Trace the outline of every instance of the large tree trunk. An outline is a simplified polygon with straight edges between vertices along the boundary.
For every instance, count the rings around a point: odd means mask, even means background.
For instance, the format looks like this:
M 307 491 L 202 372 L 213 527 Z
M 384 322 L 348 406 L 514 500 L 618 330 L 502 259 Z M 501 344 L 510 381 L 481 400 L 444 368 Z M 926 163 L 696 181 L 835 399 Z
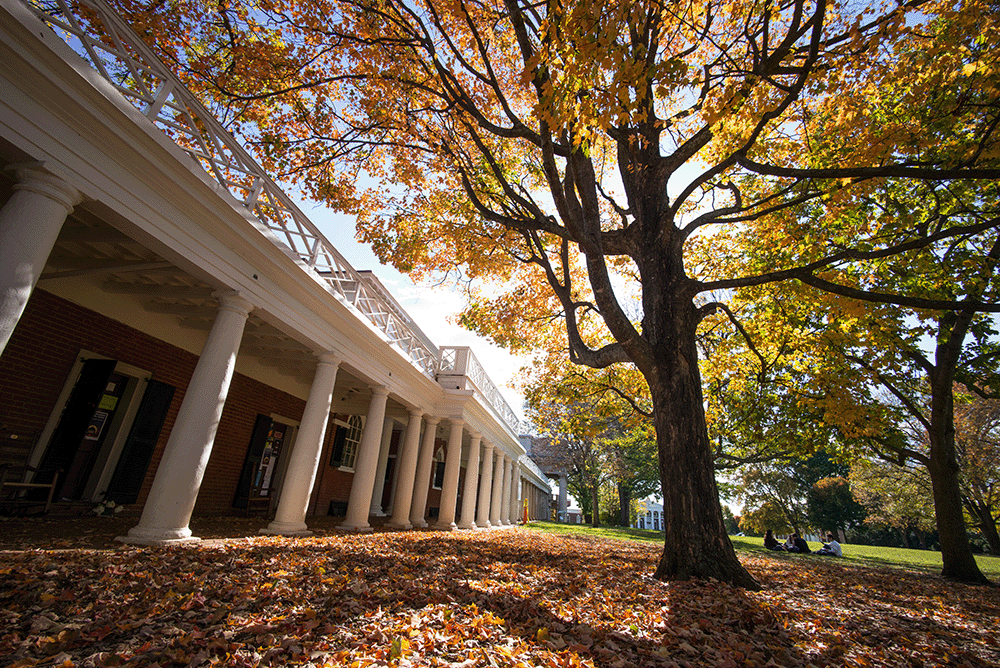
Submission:
M 931 419 L 929 432 L 930 452 L 928 467 L 931 480 L 935 511 L 943 564 L 942 575 L 947 578 L 974 584 L 986 584 L 990 582 L 978 568 L 967 535 L 962 504 L 959 474 L 960 468 L 956 455 L 952 386 L 958 355 L 951 350 L 961 347 L 961 341 L 955 342 L 956 335 L 953 330 L 943 344 L 939 343 L 936 364 L 931 374 Z M 954 363 L 949 359 L 953 355 L 955 359 Z
M 648 335 L 656 352 L 656 367 L 646 376 L 652 397 L 659 458 L 659 470 L 664 498 L 664 550 L 654 575 L 659 580 L 698 578 L 712 578 L 741 587 L 755 590 L 761 588 L 739 562 L 725 528 L 714 472 L 713 453 L 707 431 L 695 338 L 699 315 L 691 301 L 665 299 L 659 306 L 655 326 L 647 314 Z M 673 322 L 664 322 L 663 318 L 673 315 Z
M 932 456 L 929 468 L 931 474 L 935 511 L 943 564 L 942 575 L 947 578 L 963 582 L 985 584 L 989 582 L 979 569 L 975 561 L 967 535 L 960 498 L 957 463 L 951 466 L 946 462 Z
M 630 513 L 631 491 L 628 485 L 618 483 L 617 487 L 619 500 L 619 515 L 618 522 L 619 526 L 626 527 L 630 527 Z

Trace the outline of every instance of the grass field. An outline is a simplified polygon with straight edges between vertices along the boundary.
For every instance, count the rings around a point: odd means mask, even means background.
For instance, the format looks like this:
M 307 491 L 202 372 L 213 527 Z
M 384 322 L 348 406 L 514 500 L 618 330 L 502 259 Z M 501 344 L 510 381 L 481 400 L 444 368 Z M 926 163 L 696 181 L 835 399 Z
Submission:
M 844 544 L 844 558 L 835 561 L 860 565 L 902 568 L 932 573 L 939 572 L 942 565 L 940 552 L 923 550 Z M 659 542 L 663 540 L 662 533 L 650 530 L 608 527 L 595 528 L 585 525 L 562 524 L 551 522 L 534 522 L 529 527 L 545 532 L 584 537 L 594 537 L 624 540 Z M 825 558 L 808 555 L 796 555 L 764 550 L 762 538 L 730 536 L 734 546 L 739 551 L 752 551 L 771 554 L 778 558 L 791 559 L 821 559 Z M 976 555 L 976 559 L 981 571 L 992 580 L 1000 580 L 1000 556 Z M 811 549 L 819 549 L 821 543 L 810 543 Z

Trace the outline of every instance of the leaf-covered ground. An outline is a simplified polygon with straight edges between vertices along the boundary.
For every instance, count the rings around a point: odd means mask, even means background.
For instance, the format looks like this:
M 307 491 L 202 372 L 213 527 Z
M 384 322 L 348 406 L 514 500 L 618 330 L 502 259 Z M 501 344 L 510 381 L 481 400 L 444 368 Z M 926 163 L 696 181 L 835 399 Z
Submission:
M 79 536 L 33 540 L 53 549 L 24 549 L 29 540 L 20 523 L 0 523 L 0 666 L 208 666 L 309 665 L 320 666 L 490 666 L 1000 666 L 1000 589 L 962 586 L 925 574 L 853 567 L 819 558 L 740 554 L 746 566 L 765 588 L 752 594 L 714 582 L 661 583 L 649 577 L 658 554 L 658 545 L 556 537 L 525 529 L 449 533 L 418 532 L 320 536 L 304 539 L 257 537 L 213 541 L 177 548 L 105 548 L 107 530 L 84 529 Z

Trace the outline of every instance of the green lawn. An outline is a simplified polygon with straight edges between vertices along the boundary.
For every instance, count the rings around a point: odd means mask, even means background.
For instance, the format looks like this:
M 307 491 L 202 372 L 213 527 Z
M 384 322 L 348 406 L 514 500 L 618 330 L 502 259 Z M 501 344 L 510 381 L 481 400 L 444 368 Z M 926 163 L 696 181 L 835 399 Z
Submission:
M 941 570 L 941 554 L 935 551 L 843 544 L 844 558 L 835 561 L 868 566 L 881 566 L 911 569 L 934 573 Z M 534 529 L 546 532 L 581 537 L 593 537 L 654 542 L 663 542 L 662 533 L 650 530 L 605 527 L 595 528 L 585 525 L 563 524 L 552 522 L 533 522 L 529 526 Z M 995 580 L 1000 579 L 1000 556 L 975 555 L 980 569 L 988 578 Z M 736 550 L 765 552 L 762 538 L 730 536 Z M 771 553 L 778 557 L 792 559 L 825 558 L 806 555 L 795 555 L 780 553 Z M 819 549 L 821 543 L 810 543 L 811 549 Z

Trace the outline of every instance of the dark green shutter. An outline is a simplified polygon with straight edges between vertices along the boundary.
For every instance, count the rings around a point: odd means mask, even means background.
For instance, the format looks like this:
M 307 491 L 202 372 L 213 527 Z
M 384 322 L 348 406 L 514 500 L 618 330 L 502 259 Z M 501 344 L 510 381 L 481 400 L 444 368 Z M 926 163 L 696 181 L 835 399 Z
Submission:
M 154 380 L 149 380 L 147 386 L 128 437 L 111 480 L 105 499 L 124 504 L 134 503 L 138 497 L 141 488 L 175 391 L 173 386 Z

